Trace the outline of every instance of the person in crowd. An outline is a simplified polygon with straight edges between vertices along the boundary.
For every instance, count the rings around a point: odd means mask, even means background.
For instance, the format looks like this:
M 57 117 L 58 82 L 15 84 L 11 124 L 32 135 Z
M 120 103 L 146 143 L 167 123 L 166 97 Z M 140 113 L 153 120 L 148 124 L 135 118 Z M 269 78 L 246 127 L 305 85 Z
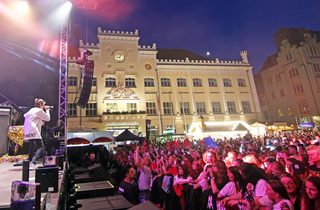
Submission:
M 290 174 L 286 173 L 287 174 L 282 174 L 280 177 L 280 181 L 285 187 L 290 201 L 293 206 L 294 210 L 300 210 L 301 206 L 301 193 L 300 189 L 301 189 L 297 182 Z
M 50 121 L 50 107 L 46 106 L 46 102 L 42 99 L 35 98 L 35 107 L 31 108 L 28 112 L 24 114 L 24 140 L 25 142 L 29 142 L 29 148 L 28 153 L 29 155 L 28 160 L 34 165 L 36 164 L 38 160 L 40 160 L 43 155 L 44 149 L 44 145 L 41 134 L 41 130 L 44 123 Z
M 240 169 L 238 167 L 232 166 L 228 168 L 228 173 L 227 173 L 229 181 L 219 192 L 218 190 L 217 199 L 217 209 L 221 210 L 225 209 L 225 208 L 222 203 L 221 200 L 225 198 L 236 194 L 240 192 L 243 184 L 242 177 L 240 173 Z M 215 182 L 212 182 L 211 184 L 212 190 L 217 189 Z
M 272 180 L 267 184 L 266 191 L 266 195 L 268 195 L 261 198 L 260 199 L 260 203 L 265 203 L 271 201 L 272 201 L 272 210 L 293 210 L 293 207 L 290 201 L 285 187 L 280 181 L 276 180 Z M 263 201 L 263 200 L 267 200 L 268 201 Z
M 310 176 L 306 181 L 304 185 L 304 195 L 303 197 L 301 209 L 304 210 L 319 210 L 320 208 L 320 177 L 316 176 Z
M 83 168 L 87 168 L 91 166 L 92 166 L 97 163 L 96 156 L 95 152 L 91 151 L 92 152 L 88 152 L 90 153 L 86 155 L 85 156 L 83 160 L 82 162 L 81 160 L 80 166 L 85 167 Z
M 274 162 L 277 160 L 273 157 L 267 157 L 265 160 L 263 165 L 264 165 L 265 172 L 268 176 L 269 177 L 271 178 L 272 176 L 272 169 L 271 167 L 273 162 Z
M 150 157 L 146 156 L 144 156 L 142 160 L 139 156 L 139 146 L 136 147 L 135 156 L 135 164 L 138 168 L 140 174 L 138 180 L 138 184 L 140 193 L 139 194 L 140 202 L 144 202 L 151 199 L 150 198 L 151 176 L 151 171 L 150 166 L 152 161 L 151 161 Z
M 139 193 L 139 189 L 137 183 L 135 182 L 136 170 L 130 165 L 128 165 L 124 167 L 124 176 L 125 178 L 123 180 L 120 184 L 118 189 L 118 193 L 124 196 L 131 204 L 135 205 L 139 204 L 139 196 L 138 198 Z
M 285 173 L 286 173 L 285 168 L 280 162 L 276 161 L 272 163 L 271 166 L 272 175 L 272 179 L 276 179 L 279 180 L 280 176 Z
M 320 146 L 312 145 L 311 145 L 307 147 L 308 158 L 308 162 L 310 166 L 309 171 L 310 175 L 320 176 Z
M 190 205 L 189 199 L 189 195 L 188 191 L 190 191 L 190 187 L 189 183 L 192 179 L 189 172 L 188 167 L 187 165 L 179 165 L 178 168 L 178 174 L 175 176 L 174 177 L 173 187 L 175 192 L 179 199 L 180 203 L 181 209 L 184 210 L 188 209 L 188 205 Z

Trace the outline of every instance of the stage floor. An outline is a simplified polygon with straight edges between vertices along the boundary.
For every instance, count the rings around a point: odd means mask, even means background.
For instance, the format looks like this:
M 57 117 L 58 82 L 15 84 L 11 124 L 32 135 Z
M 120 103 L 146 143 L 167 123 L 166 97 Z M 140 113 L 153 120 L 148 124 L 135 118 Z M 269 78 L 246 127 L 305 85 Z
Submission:
M 22 179 L 22 166 L 12 166 L 16 163 L 0 163 L 0 209 L 10 209 L 11 189 L 12 180 L 13 181 L 21 181 Z M 59 171 L 59 182 L 58 184 L 59 188 L 59 192 L 57 193 L 51 193 L 51 209 L 56 209 L 58 204 L 59 194 L 59 193 L 61 189 L 61 184 L 63 175 L 63 171 Z M 35 170 L 30 170 L 29 173 L 29 181 L 34 183 L 35 179 Z M 42 203 L 44 198 L 46 194 L 47 193 L 41 193 L 41 201 Z
M 14 163 L 0 163 L 0 208 L 6 207 L 10 207 L 11 191 L 11 187 L 12 181 L 21 181 L 22 179 L 22 166 L 14 166 L 13 167 Z M 34 175 L 35 173 L 33 169 L 29 174 L 29 178 L 30 182 L 34 182 Z

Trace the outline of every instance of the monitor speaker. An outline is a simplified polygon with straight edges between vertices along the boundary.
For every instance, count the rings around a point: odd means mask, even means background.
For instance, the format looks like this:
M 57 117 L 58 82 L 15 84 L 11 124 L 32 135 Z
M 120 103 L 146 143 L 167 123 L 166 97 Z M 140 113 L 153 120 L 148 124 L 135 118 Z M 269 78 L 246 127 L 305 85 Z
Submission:
M 42 192 L 58 192 L 58 181 L 59 175 L 58 177 L 59 169 L 58 167 L 40 167 L 35 170 L 35 181 L 36 183 L 40 183 L 41 191 Z

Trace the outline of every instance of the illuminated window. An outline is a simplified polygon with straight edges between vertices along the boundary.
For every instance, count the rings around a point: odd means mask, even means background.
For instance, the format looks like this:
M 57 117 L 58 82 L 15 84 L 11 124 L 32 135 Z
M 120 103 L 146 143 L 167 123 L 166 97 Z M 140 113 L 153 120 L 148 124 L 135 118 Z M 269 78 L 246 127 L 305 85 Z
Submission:
M 137 104 L 135 103 L 127 103 L 127 111 L 130 112 L 136 112 L 137 110 Z
M 107 102 L 106 107 L 107 112 L 117 112 L 118 111 L 117 104 L 118 103 L 108 103 Z

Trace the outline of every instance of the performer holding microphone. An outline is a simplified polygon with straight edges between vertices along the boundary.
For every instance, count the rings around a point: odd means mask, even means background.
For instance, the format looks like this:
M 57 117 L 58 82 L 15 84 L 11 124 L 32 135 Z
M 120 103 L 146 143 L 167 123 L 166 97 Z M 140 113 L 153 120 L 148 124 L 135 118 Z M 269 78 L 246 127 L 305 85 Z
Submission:
M 50 121 L 50 106 L 46 106 L 46 102 L 42 99 L 35 98 L 35 107 L 31 108 L 26 114 L 24 114 L 25 119 L 24 124 L 24 141 L 29 142 L 29 148 L 28 152 L 29 154 L 29 158 L 28 158 L 31 163 L 31 164 L 35 165 L 38 160 L 43 156 L 44 148 L 44 143 L 43 143 L 41 135 L 41 131 L 42 125 L 46 122 Z

